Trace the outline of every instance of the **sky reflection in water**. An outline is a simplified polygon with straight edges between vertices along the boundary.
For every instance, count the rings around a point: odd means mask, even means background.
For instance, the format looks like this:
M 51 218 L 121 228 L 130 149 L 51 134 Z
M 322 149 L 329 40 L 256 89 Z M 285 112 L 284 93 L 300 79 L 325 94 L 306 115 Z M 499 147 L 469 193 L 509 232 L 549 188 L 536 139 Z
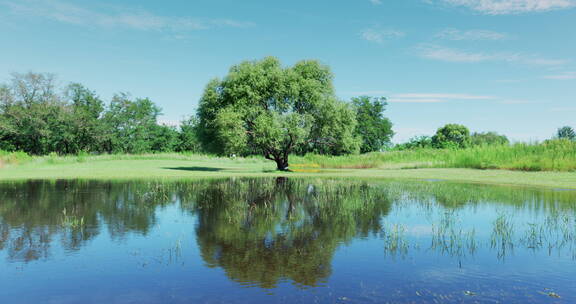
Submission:
M 383 303 L 387 302 L 446 303 L 575 303 L 576 296 L 576 192 L 461 184 L 442 182 L 361 181 L 317 179 L 238 179 L 177 182 L 104 182 L 73 181 L 10 183 L 0 183 L 0 303 L 280 303 Z

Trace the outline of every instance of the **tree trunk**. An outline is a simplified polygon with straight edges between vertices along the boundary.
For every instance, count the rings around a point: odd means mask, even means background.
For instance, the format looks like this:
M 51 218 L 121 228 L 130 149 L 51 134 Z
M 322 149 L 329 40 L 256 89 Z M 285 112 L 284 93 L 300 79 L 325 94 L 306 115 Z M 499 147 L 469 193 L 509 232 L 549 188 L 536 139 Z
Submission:
M 274 159 L 277 165 L 277 170 L 280 171 L 288 171 L 288 156 L 280 155 L 281 156 L 276 156 L 275 159 Z

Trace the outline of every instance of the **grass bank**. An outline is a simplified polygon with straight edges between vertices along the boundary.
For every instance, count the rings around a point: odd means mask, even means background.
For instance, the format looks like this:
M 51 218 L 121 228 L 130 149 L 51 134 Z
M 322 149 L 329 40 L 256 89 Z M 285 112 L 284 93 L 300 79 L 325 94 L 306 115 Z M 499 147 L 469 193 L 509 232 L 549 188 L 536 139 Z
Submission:
M 460 168 L 483 169 L 497 169 L 527 171 L 549 171 L 576 172 L 576 142 L 564 140 L 556 140 L 538 144 L 529 144 L 521 143 L 508 146 L 480 146 L 467 149 L 453 150 L 423 149 L 354 155 L 335 157 L 320 155 L 310 155 L 292 158 L 292 163 L 297 164 L 301 167 L 338 168 L 352 168 L 356 169 L 367 168 L 395 169 L 408 168 Z
M 336 169 L 304 168 L 295 167 L 295 172 L 279 173 L 275 171 L 275 164 L 260 157 L 231 159 L 200 155 L 170 154 L 153 154 L 151 155 L 120 155 L 47 157 L 31 157 L 17 164 L 7 165 L 0 170 L 0 180 L 61 179 L 122 180 L 153 179 L 189 179 L 235 177 L 239 176 L 256 177 L 287 176 L 292 177 L 341 177 L 367 179 L 444 180 L 474 183 L 538 186 L 554 188 L 576 189 L 576 172 L 530 172 L 503 170 L 480 170 L 460 168 L 455 169 L 445 168 L 393 169 L 369 168 L 365 169 L 351 168 Z

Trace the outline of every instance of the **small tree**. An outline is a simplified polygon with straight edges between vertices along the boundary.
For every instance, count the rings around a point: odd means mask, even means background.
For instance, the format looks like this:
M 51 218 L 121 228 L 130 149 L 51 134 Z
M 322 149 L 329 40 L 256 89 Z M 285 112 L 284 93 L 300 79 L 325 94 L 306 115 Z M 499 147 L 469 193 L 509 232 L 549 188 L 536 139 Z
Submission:
M 438 129 L 436 133 L 432 138 L 432 143 L 434 147 L 439 148 L 465 148 L 469 146 L 470 142 L 470 133 L 467 127 L 457 124 L 448 124 L 443 127 Z
M 390 144 L 391 139 L 394 134 L 392 130 L 392 124 L 389 119 L 383 116 L 383 113 L 387 104 L 385 98 L 371 98 L 367 96 L 362 96 L 360 97 L 352 98 L 352 103 L 356 111 L 356 115 L 358 122 L 356 129 L 356 134 L 362 138 L 361 152 L 363 153 L 379 151 L 384 147 Z
M 559 128 L 557 132 L 557 138 L 561 139 L 565 139 L 572 140 L 572 141 L 576 140 L 576 133 L 572 127 L 568 126 L 564 126 L 564 127 Z
M 394 147 L 395 150 L 407 150 L 416 149 L 431 148 L 433 147 L 432 142 L 432 138 L 429 136 L 423 135 L 419 135 L 421 136 L 416 136 L 412 137 L 405 143 L 399 144 Z
M 356 123 L 355 114 L 349 106 L 336 99 L 332 84 L 332 74 L 328 68 L 316 61 L 301 61 L 288 68 L 282 67 L 278 59 L 270 57 L 257 61 L 247 61 L 232 67 L 225 78 L 212 80 L 207 86 L 198 108 L 199 128 L 199 137 L 206 150 L 220 154 L 241 154 L 260 153 L 266 158 L 276 162 L 278 170 L 287 170 L 289 154 L 294 151 L 308 151 L 313 149 L 335 154 L 358 152 L 360 140 L 354 134 Z
M 201 144 L 198 137 L 198 117 L 192 116 L 180 122 L 179 142 L 179 146 L 177 147 L 177 151 L 182 152 L 201 152 Z
M 475 146 L 490 145 L 504 145 L 509 144 L 509 140 L 508 139 L 505 135 L 501 135 L 495 132 L 482 132 L 478 133 L 476 132 L 472 134 L 471 139 L 471 145 Z

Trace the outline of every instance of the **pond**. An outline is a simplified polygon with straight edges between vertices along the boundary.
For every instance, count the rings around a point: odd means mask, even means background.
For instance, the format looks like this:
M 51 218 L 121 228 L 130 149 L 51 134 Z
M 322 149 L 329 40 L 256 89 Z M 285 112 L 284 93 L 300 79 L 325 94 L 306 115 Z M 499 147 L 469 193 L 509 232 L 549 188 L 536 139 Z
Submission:
M 36 181 L 0 183 L 0 303 L 570 303 L 576 303 L 576 192 L 528 188 L 463 184 L 434 181 L 413 182 L 399 181 L 365 181 L 338 179 L 233 178 L 233 179 L 167 182 Z

